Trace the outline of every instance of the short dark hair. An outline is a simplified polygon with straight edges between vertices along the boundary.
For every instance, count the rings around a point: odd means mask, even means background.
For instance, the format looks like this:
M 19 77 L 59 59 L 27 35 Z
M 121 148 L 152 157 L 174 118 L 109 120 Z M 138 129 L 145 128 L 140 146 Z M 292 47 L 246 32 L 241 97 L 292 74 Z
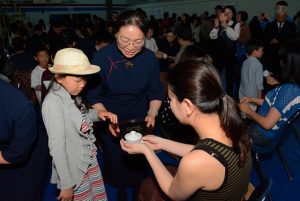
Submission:
M 259 48 L 263 48 L 264 46 L 262 41 L 258 40 L 250 40 L 246 46 L 246 51 L 248 55 L 250 55 L 254 52 L 252 51 L 259 50 Z
M 179 62 L 183 62 L 187 60 L 199 58 L 203 58 L 203 60 L 209 57 L 208 53 L 206 52 L 202 46 L 193 44 L 188 46 L 187 46 L 182 53 L 181 57 Z
M 139 12 L 135 10 L 129 10 L 124 12 L 119 16 L 119 17 L 117 25 L 116 32 L 119 32 L 120 28 L 124 26 L 130 25 L 134 25 L 138 27 L 146 36 L 147 31 L 146 20 L 145 21 L 145 16 Z
M 234 6 L 230 5 L 226 5 L 225 7 L 224 5 L 224 10 L 227 9 L 231 10 L 233 15 L 233 19 L 235 19 L 236 15 L 236 10 Z
M 177 37 L 183 40 L 190 40 L 191 42 L 192 38 L 192 34 L 191 29 L 185 26 L 180 26 L 176 32 Z
M 43 51 L 47 52 L 49 55 L 49 53 L 48 49 L 44 46 L 40 46 L 36 48 L 34 52 L 34 56 L 37 57 L 38 54 Z
M 279 5 L 288 7 L 288 3 L 285 1 L 279 1 L 274 5 L 277 6 Z
M 281 58 L 282 69 L 281 76 L 283 82 L 288 82 L 297 84 L 300 88 L 300 47 L 299 49 L 300 43 L 300 39 L 298 38 L 290 41 L 284 45 L 283 46 L 279 52 L 279 54 Z
M 248 19 L 248 13 L 245 11 L 240 11 L 236 14 L 239 14 L 241 16 L 241 20 L 244 22 L 246 22 Z
M 215 8 L 215 10 L 223 10 L 223 6 L 219 5 L 218 4 Z

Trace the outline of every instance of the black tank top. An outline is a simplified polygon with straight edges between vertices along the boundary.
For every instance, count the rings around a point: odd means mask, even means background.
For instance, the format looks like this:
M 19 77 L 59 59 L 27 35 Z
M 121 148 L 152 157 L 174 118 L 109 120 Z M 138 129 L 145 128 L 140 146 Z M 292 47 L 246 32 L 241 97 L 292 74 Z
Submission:
M 208 138 L 199 141 L 193 150 L 202 150 L 206 152 L 218 160 L 225 168 L 225 177 L 222 185 L 217 189 L 212 191 L 208 191 L 200 189 L 194 193 L 194 195 L 188 200 L 195 201 L 241 201 L 245 193 L 246 193 L 250 177 L 251 165 L 251 158 L 250 153 L 248 158 L 240 168 L 238 164 L 239 159 L 238 154 L 230 147 L 215 140 Z

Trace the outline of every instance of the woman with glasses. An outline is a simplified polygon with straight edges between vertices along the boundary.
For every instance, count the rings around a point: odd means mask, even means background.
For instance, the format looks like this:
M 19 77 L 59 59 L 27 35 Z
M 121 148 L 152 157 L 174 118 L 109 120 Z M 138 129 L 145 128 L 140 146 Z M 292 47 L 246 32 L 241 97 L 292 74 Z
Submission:
M 163 87 L 160 81 L 159 72 L 159 65 L 154 53 L 144 47 L 145 37 L 147 30 L 145 20 L 142 15 L 135 11 L 127 11 L 122 13 L 119 19 L 115 36 L 117 41 L 95 53 L 92 63 L 101 66 L 101 71 L 94 80 L 99 80 L 99 83 L 91 86 L 87 94 L 87 98 L 92 107 L 98 110 L 110 111 L 118 115 L 118 121 L 124 121 L 134 119 L 141 119 L 146 121 L 147 127 L 155 127 L 155 120 L 164 95 Z M 115 137 L 120 130 L 111 124 L 108 124 L 109 132 L 105 131 L 101 134 L 103 153 L 105 163 L 104 172 L 104 180 L 108 183 L 120 189 L 129 188 L 137 189 L 144 176 L 146 163 L 141 156 L 133 157 L 124 153 L 120 148 L 119 139 Z M 108 193 L 108 200 L 114 200 L 114 198 Z

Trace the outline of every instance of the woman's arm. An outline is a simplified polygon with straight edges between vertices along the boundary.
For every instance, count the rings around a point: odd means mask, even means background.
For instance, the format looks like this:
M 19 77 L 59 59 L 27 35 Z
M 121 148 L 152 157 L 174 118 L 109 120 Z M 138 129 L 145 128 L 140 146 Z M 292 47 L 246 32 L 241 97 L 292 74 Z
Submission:
M 243 97 L 240 101 L 240 103 L 255 103 L 257 105 L 261 106 L 263 104 L 264 100 L 264 99 L 259 98 L 247 97 Z
M 147 117 L 146 115 L 145 120 L 147 123 L 147 127 L 149 127 L 151 125 L 153 128 L 155 125 L 155 118 L 158 114 L 158 111 L 161 105 L 162 101 L 158 100 L 153 100 L 151 101 L 150 102 L 149 109 L 147 113 Z
M 222 183 L 224 179 L 225 173 L 225 168 L 216 160 L 206 153 L 202 152 L 192 152 L 185 156 L 180 162 L 178 170 L 175 177 L 172 176 L 159 159 L 156 155 L 149 147 L 142 143 L 132 144 L 127 144 L 121 139 L 121 148 L 131 154 L 135 154 L 140 153 L 144 154 L 148 161 L 153 171 L 159 185 L 164 193 L 173 200 L 185 200 L 189 198 L 194 192 L 203 187 L 204 187 L 208 190 L 213 190 L 218 188 Z
M 162 145 L 162 149 L 168 152 L 176 155 L 182 157 L 191 151 L 195 146 L 193 145 L 181 143 L 166 139 L 165 139 Z
M 262 116 L 249 108 L 250 109 L 245 110 L 244 112 L 251 118 L 261 126 L 265 129 L 268 129 L 266 130 L 273 128 L 277 122 L 278 122 L 281 117 L 281 115 L 277 109 L 273 107 L 271 107 L 267 115 L 266 116 Z
M 194 147 L 194 145 L 186 144 L 177 142 L 167 139 L 162 138 L 157 136 L 151 135 L 147 135 L 143 137 L 143 142 L 149 147 L 153 150 L 164 150 L 168 152 L 176 155 L 182 157 L 191 151 Z
M 250 98 L 250 101 L 256 104 L 257 105 L 261 106 L 263 104 L 264 100 L 265 99 L 257 98 Z
M 158 114 L 158 111 L 161 105 L 162 101 L 158 100 L 152 100 L 151 102 L 150 100 L 149 109 L 147 115 L 150 116 L 155 116 L 155 118 Z
M 165 193 L 173 200 L 180 200 L 187 199 L 195 190 L 191 188 L 187 187 L 183 188 L 182 187 L 177 185 L 176 190 L 170 190 L 172 183 L 173 185 L 174 178 L 166 168 L 154 152 L 145 145 L 141 143 L 133 144 L 126 144 L 123 139 L 120 141 L 122 149 L 131 154 L 143 153 L 148 161 L 152 169 L 160 187 L 164 193 Z M 177 182 L 181 182 L 181 180 L 177 178 Z

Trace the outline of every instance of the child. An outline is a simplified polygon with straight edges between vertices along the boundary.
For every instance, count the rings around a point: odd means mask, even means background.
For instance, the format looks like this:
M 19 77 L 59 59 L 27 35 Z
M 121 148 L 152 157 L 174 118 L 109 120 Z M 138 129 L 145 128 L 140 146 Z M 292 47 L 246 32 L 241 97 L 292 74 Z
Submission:
M 42 114 L 49 138 L 49 146 L 50 154 L 53 159 L 52 175 L 51 182 L 57 184 L 57 188 L 60 189 L 59 200 L 77 200 L 84 201 L 107 200 L 106 194 L 102 177 L 96 156 L 95 137 L 93 133 L 93 125 L 92 121 L 103 120 L 108 120 L 113 123 L 117 123 L 117 116 L 109 112 L 87 108 L 79 95 L 86 83 L 86 76 L 101 71 L 98 66 L 90 64 L 87 57 L 81 50 L 73 48 L 66 48 L 57 52 L 54 61 L 54 65 L 48 69 L 55 74 L 53 81 L 50 85 L 46 96 L 42 106 Z
M 145 43 L 145 47 L 150 50 L 155 54 L 158 59 L 167 59 L 167 55 L 165 53 L 158 50 L 158 47 L 155 40 L 152 36 L 153 36 L 153 32 L 154 32 L 153 28 L 149 27 L 148 30 L 148 31 L 146 35 Z
M 31 73 L 31 86 L 35 91 L 36 95 L 38 99 L 39 104 L 41 105 L 42 101 L 41 102 L 42 80 L 42 76 L 44 72 L 48 67 L 49 59 L 49 54 L 47 49 L 43 47 L 39 47 L 41 48 L 38 48 L 35 54 L 34 58 L 38 63 L 38 64 Z
M 246 48 L 246 53 L 247 51 L 248 58 L 243 62 L 241 72 L 241 81 L 239 91 L 239 99 L 241 99 L 246 96 L 248 97 L 257 98 L 261 98 L 262 96 L 262 90 L 264 89 L 263 84 L 263 67 L 259 60 L 262 57 L 263 53 L 263 44 L 259 41 L 250 41 Z

